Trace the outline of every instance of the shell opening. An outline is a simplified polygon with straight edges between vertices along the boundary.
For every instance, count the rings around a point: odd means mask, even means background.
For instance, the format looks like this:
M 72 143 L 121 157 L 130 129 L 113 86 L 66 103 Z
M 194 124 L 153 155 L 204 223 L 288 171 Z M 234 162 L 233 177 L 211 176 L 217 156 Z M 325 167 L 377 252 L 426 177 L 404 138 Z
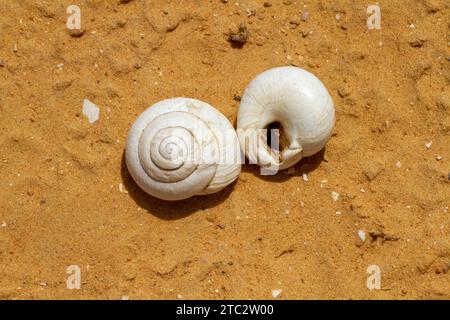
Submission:
M 289 148 L 290 143 L 288 138 L 280 122 L 271 122 L 264 128 L 266 133 L 266 143 L 269 151 L 275 159 L 276 158 L 280 163 L 282 160 L 282 152 Z

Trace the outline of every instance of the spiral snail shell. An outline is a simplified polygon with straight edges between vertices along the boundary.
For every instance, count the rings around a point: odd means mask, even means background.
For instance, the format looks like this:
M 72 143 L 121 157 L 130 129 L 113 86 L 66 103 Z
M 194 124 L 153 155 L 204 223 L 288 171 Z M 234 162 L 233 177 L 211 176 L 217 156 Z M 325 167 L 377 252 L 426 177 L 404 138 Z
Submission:
M 240 151 L 237 135 L 228 119 L 213 107 L 206 103 L 198 100 L 186 98 L 173 98 L 158 102 L 144 111 L 136 120 L 129 132 L 126 147 L 126 162 L 129 172 L 140 188 L 155 197 L 165 200 L 181 200 L 197 195 L 205 195 L 219 191 L 234 181 L 238 176 L 241 170 Z
M 315 75 L 297 67 L 288 66 L 270 69 L 256 76 L 246 88 L 240 103 L 237 119 L 238 136 L 244 153 L 251 163 L 256 163 L 263 167 L 271 167 L 280 170 L 286 169 L 294 165 L 304 157 L 313 155 L 323 148 L 331 136 L 335 121 L 335 112 L 332 98 L 323 84 Z M 280 128 L 280 150 L 274 150 L 267 144 L 267 129 L 273 124 L 277 124 Z

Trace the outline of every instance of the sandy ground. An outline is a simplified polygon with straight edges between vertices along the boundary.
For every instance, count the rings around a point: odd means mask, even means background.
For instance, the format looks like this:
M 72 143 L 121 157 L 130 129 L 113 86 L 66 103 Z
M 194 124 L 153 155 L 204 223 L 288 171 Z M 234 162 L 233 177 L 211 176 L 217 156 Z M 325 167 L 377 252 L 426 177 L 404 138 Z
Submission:
M 367 1 L 265 1 L 248 0 L 242 1 L 131 1 L 127 3 L 99 0 L 78 1 L 84 34 L 73 37 L 66 27 L 68 1 L 0 0 L 0 299 L 44 298 L 169 299 L 185 298 L 272 299 L 272 290 L 282 289 L 278 299 L 318 298 L 407 299 L 450 299 L 450 68 L 449 31 L 450 9 L 448 1 L 380 1 L 382 30 L 367 30 Z M 245 166 L 237 182 L 218 194 L 172 203 L 156 200 L 138 189 L 124 166 L 123 155 L 128 128 L 145 108 L 166 97 L 186 96 L 210 102 L 234 123 L 239 103 L 236 99 L 255 75 L 271 67 L 289 64 L 300 66 L 316 74 L 328 88 L 335 102 L 337 121 L 334 134 L 323 152 L 296 165 L 294 173 L 262 178 L 256 166 Z M 80 111 L 85 97 L 100 107 L 100 120 L 91 125 Z M 242 47 L 230 45 L 227 34 L 243 23 L 248 27 L 248 39 Z M 377 264 L 381 271 L 381 289 L 370 291 L 366 286 L 368 266 Z M 78 265 L 81 271 L 81 290 L 67 289 L 67 266 Z M 360 230 L 366 234 L 365 242 L 357 235 Z M 339 194 L 337 201 L 332 200 L 332 191 Z M 306 10 L 309 14 L 305 22 L 301 18 Z

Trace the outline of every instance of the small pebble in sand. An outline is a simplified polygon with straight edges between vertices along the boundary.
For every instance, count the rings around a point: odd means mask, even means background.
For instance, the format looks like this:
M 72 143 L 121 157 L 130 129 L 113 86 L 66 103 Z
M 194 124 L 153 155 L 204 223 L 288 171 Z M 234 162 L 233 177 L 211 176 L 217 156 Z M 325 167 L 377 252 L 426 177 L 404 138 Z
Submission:
M 423 47 L 423 46 L 425 42 L 425 40 L 421 39 L 415 39 L 409 42 L 410 46 L 415 48 L 419 48 Z
M 246 15 L 247 17 L 251 17 L 255 15 L 256 14 L 256 10 L 248 8 L 246 8 Z
M 437 162 L 438 161 L 442 160 L 442 156 L 441 155 L 437 155 L 436 158 Z
M 397 168 L 401 168 L 402 166 L 402 165 L 400 161 L 396 161 L 395 167 L 396 165 Z
M 336 13 L 336 17 L 335 15 L 336 19 L 337 20 L 339 21 L 341 18 L 341 14 L 340 13 Z
M 305 206 L 305 203 L 302 201 L 300 201 L 300 206 L 303 207 Z
M 278 298 L 281 294 L 282 293 L 282 289 L 274 289 L 276 290 L 272 290 L 272 295 L 274 298 Z
M 358 233 L 358 235 L 362 242 L 364 242 L 366 238 L 366 235 L 364 231 L 363 230 L 359 230 Z
M 84 29 L 69 29 L 68 32 L 70 36 L 75 38 L 79 38 L 84 35 L 85 31 Z
M 177 294 L 177 299 L 183 299 L 183 296 L 181 294 Z
M 1 227 L 6 227 L 7 225 L 6 221 L 5 223 L 4 221 L 1 225 Z
M 61 63 L 57 65 L 56 64 L 56 68 L 60 70 L 63 70 L 64 65 L 65 64 Z
M 351 90 L 349 86 L 348 85 L 344 85 L 342 86 L 338 89 L 338 93 L 340 97 L 344 98 L 348 97 L 351 93 Z
M 121 297 L 121 300 L 129 300 L 129 296 L 124 295 L 124 296 Z
M 305 22 L 307 21 L 309 17 L 309 12 L 307 11 L 305 11 L 302 13 L 301 20 Z
M 341 211 L 336 211 L 335 214 L 337 215 L 341 215 L 342 214 Z
M 87 99 L 84 99 L 82 112 L 88 119 L 89 123 L 93 123 L 97 121 L 99 118 L 100 109 L 93 103 Z
M 43 286 L 47 286 L 47 283 L 43 282 L 42 282 L 38 285 Z
M 308 175 L 305 173 L 302 174 L 303 179 L 305 182 L 309 180 Z
M 331 192 L 331 196 L 333 200 L 334 201 L 338 201 L 340 198 L 340 194 L 334 191 Z
M 432 145 L 432 141 L 429 142 L 425 144 L 426 149 L 430 149 Z
M 245 44 L 248 38 L 248 29 L 245 23 L 241 23 L 238 28 L 238 29 L 234 31 L 230 31 L 228 35 L 228 41 L 238 45 L 241 46 Z

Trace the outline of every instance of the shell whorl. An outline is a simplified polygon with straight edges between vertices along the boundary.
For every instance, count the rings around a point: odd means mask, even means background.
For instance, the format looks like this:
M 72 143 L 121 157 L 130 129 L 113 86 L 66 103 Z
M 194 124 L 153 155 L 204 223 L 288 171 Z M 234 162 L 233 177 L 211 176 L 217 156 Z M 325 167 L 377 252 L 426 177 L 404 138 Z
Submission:
M 270 167 L 282 170 L 292 166 L 306 156 L 311 156 L 322 149 L 331 136 L 335 121 L 335 112 L 332 98 L 323 84 L 317 77 L 303 69 L 289 66 L 270 69 L 256 76 L 246 88 L 240 103 L 237 120 L 238 135 L 243 151 L 251 163 L 256 163 L 263 167 Z M 265 129 L 272 123 L 278 123 L 282 126 L 280 130 L 288 145 L 282 150 L 274 151 L 267 144 L 267 133 Z
M 126 149 L 126 161 L 129 172 L 138 185 L 145 191 L 155 197 L 165 200 L 182 200 L 192 196 L 209 194 L 219 191 L 235 180 L 241 171 L 241 163 L 238 159 L 239 151 L 239 143 L 236 133 L 227 118 L 209 104 L 198 100 L 186 98 L 174 98 L 161 101 L 150 107 L 141 114 L 135 122 L 129 132 Z

